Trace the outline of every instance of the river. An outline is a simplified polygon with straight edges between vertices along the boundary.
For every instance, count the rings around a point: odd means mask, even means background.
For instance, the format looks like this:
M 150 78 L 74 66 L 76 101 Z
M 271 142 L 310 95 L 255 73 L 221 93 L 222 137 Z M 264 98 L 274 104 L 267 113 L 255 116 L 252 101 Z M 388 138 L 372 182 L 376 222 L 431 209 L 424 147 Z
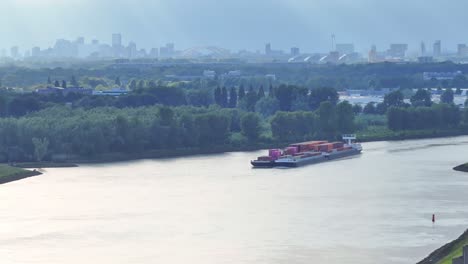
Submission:
M 103 264 L 133 263 L 218 264 L 222 263 L 243 264 L 264 263 L 391 264 L 416 263 L 435 249 L 457 237 L 468 227 L 468 174 L 452 171 L 452 167 L 468 161 L 468 137 L 438 139 L 364 143 L 364 154 L 356 157 L 294 169 L 250 169 L 249 160 L 265 152 L 242 152 L 157 160 L 145 160 L 110 164 L 84 165 L 77 168 L 46 169 L 44 175 L 6 184 L 0 186 L 0 249 L 1 263 L 68 264 L 96 263 Z M 438 218 L 434 226 L 430 219 L 434 212 Z

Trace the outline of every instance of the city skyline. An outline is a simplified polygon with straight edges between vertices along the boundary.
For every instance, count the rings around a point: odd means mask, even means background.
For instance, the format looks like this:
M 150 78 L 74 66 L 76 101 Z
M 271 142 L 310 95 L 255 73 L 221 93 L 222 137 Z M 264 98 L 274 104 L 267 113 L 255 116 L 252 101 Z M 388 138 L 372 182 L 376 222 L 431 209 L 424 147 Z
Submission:
M 0 23 L 9 26 L 0 28 L 2 39 L 0 49 L 8 49 L 13 46 L 19 46 L 22 50 L 36 46 L 47 47 L 53 45 L 56 37 L 61 36 L 66 39 L 73 39 L 77 36 L 84 36 L 88 39 L 98 39 L 107 42 L 110 34 L 120 31 L 125 37 L 124 42 L 134 41 L 144 48 L 158 47 L 170 42 L 177 43 L 181 50 L 198 46 L 217 46 L 236 51 L 242 49 L 253 50 L 263 50 L 264 43 L 271 42 L 276 49 L 287 50 L 295 45 L 305 52 L 316 52 L 328 50 L 331 44 L 330 36 L 335 33 L 337 43 L 354 43 L 357 51 L 366 53 L 373 44 L 383 48 L 393 43 L 407 43 L 410 51 L 418 51 L 421 40 L 431 43 L 439 39 L 443 40 L 443 46 L 455 50 L 457 44 L 468 42 L 468 37 L 463 36 L 464 26 L 468 19 L 462 12 L 468 4 L 460 0 L 453 0 L 450 4 L 442 3 L 430 3 L 420 0 L 408 2 L 403 0 L 385 1 L 358 0 L 354 1 L 340 0 L 330 1 L 318 0 L 311 3 L 307 1 L 273 1 L 259 0 L 254 2 L 243 0 L 233 2 L 208 0 L 192 1 L 185 0 L 163 1 L 108 1 L 71 0 L 66 2 L 55 0 L 38 1 L 28 0 L 7 0 L 0 2 Z

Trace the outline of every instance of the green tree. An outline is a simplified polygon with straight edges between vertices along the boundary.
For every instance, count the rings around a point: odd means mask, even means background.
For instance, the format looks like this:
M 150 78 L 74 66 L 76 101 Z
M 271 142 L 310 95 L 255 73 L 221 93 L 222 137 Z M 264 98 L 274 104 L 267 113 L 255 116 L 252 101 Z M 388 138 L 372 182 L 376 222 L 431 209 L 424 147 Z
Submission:
M 368 103 L 367 103 L 363 110 L 363 113 L 366 114 L 376 114 L 375 102 L 370 102 Z
M 239 101 L 243 99 L 246 93 L 245 92 L 244 86 L 242 84 L 239 89 L 238 98 Z
M 384 105 L 388 108 L 393 106 L 395 107 L 399 107 L 404 105 L 404 97 L 403 93 L 399 90 L 388 93 L 384 97 Z
M 35 137 L 31 139 L 34 146 L 34 155 L 37 161 L 40 162 L 41 162 L 47 153 L 48 152 L 49 140 L 46 138 L 45 138 L 40 139 Z
M 206 107 L 213 103 L 213 99 L 211 93 L 206 89 L 193 89 L 187 91 L 187 98 L 188 104 L 198 107 Z
M 243 115 L 241 119 L 241 129 L 242 133 L 248 140 L 252 141 L 258 139 L 260 135 L 261 129 L 261 124 L 260 126 L 261 120 L 260 118 L 257 114 L 253 113 L 248 113 L 244 115 Z
M 232 108 L 236 108 L 237 106 L 237 92 L 235 87 L 231 87 L 229 97 L 229 107 Z
M 388 128 L 392 130 L 400 130 L 405 129 L 406 125 L 407 127 L 407 121 L 406 123 L 407 118 L 404 109 L 396 107 L 390 107 L 387 112 Z
M 278 110 L 279 112 L 279 102 L 276 98 L 270 97 L 264 97 L 257 101 L 255 105 L 255 112 L 256 112 L 260 114 L 264 117 L 268 117 L 274 115 Z
M 67 82 L 64 80 L 63 79 L 61 87 L 63 88 L 67 88 Z
M 432 105 L 431 94 L 430 92 L 424 89 L 418 89 L 416 93 L 410 98 L 410 100 L 413 106 L 430 106 Z
M 215 102 L 217 105 L 222 106 L 222 92 L 220 87 L 219 86 L 215 88 L 214 95 Z
M 280 85 L 276 90 L 275 95 L 279 102 L 281 111 L 289 111 L 291 110 L 292 102 L 294 99 L 294 86 L 286 85 Z
M 264 85 L 260 86 L 260 88 L 258 92 L 258 98 L 263 98 L 265 96 L 265 92 L 263 86 Z
M 117 85 L 119 87 L 123 86 L 122 85 L 119 75 L 115 80 L 115 85 Z
M 447 104 L 453 104 L 454 102 L 454 94 L 452 89 L 450 88 L 446 88 L 442 94 L 441 93 L 440 100 L 441 102 Z
M 363 112 L 363 108 L 362 106 L 358 104 L 354 104 L 353 106 L 353 110 L 354 114 L 358 115 L 359 114 Z
M 222 107 L 227 108 L 228 106 L 228 92 L 226 88 L 226 87 L 223 86 L 222 90 L 221 91 L 221 105 Z
M 140 80 L 137 85 L 137 89 L 140 90 L 144 90 L 146 88 L 146 84 L 145 80 Z
M 271 97 L 275 97 L 275 90 L 272 84 L 270 84 L 269 88 L 269 92 L 268 96 Z
M 57 79 L 54 83 L 54 87 L 60 87 L 60 84 L 58 80 Z
M 253 112 L 255 111 L 255 106 L 258 100 L 257 95 L 257 93 L 253 92 L 248 92 L 244 97 L 244 98 L 239 101 L 239 107 L 244 110 L 246 111 Z
M 354 114 L 353 107 L 348 101 L 344 101 L 337 104 L 336 108 L 336 112 L 337 128 L 339 133 L 344 134 L 350 133 L 354 132 L 354 120 L 355 116 Z
M 137 88 L 137 81 L 134 79 L 132 79 L 129 85 L 129 89 L 133 91 L 135 91 Z
M 309 102 L 310 108 L 314 110 L 318 109 L 322 102 L 329 101 L 332 105 L 336 105 L 339 99 L 339 96 L 336 90 L 336 89 L 328 87 L 322 87 L 320 88 L 312 89 L 310 92 L 309 98 Z
M 337 127 L 335 106 L 329 101 L 325 101 L 320 104 L 320 106 L 318 110 L 317 110 L 319 118 L 320 131 L 322 135 L 323 136 L 327 138 L 334 138 L 336 134 L 337 130 L 336 132 Z
M 78 87 L 79 85 L 74 75 L 72 75 L 71 79 L 71 83 L 72 87 Z
M 49 85 L 53 84 L 52 83 L 51 77 L 49 76 L 48 75 L 47 84 Z M 1 88 L 1 84 L 0 86 Z

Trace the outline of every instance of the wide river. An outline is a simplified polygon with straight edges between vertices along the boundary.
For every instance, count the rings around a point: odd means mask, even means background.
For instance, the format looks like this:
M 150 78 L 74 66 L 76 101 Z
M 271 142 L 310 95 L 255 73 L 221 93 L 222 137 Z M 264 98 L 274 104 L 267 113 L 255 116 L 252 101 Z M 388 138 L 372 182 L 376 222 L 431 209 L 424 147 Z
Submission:
M 0 186 L 0 263 L 69 264 L 95 263 L 100 264 L 136 263 L 141 264 L 213 264 L 230 263 L 235 264 L 272 263 L 383 264 L 416 263 L 435 249 L 459 236 L 468 226 L 468 174 L 452 171 L 452 167 L 468 161 L 468 137 L 390 142 L 363 143 L 365 151 L 361 156 L 294 169 L 250 169 L 249 160 L 265 152 L 247 152 L 157 160 L 146 160 L 111 164 L 83 165 L 78 168 L 46 169 L 44 175 L 6 184 Z M 434 212 L 438 218 L 434 226 L 430 219 Z

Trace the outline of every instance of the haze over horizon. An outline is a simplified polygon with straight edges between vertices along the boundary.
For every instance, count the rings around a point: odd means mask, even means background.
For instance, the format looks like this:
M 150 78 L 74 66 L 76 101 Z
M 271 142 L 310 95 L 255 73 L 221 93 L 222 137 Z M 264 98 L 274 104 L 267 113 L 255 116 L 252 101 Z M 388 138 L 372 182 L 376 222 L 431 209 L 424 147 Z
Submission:
M 0 23 L 5 26 L 0 28 L 1 41 L 0 49 L 6 49 L 17 44 L 22 51 L 38 45 L 44 48 L 54 45 L 56 39 L 63 38 L 73 40 L 80 36 L 86 37 L 86 43 L 95 38 L 105 43 L 111 43 L 111 33 L 122 33 L 124 44 L 134 40 L 140 48 L 160 47 L 169 41 L 175 43 L 177 49 L 208 45 L 224 47 L 233 50 L 247 49 L 252 50 L 263 50 L 264 44 L 270 41 L 273 49 L 288 49 L 293 46 L 299 46 L 303 52 L 329 51 L 331 45 L 330 34 L 335 34 L 337 43 L 354 43 L 358 51 L 367 51 L 372 44 L 376 44 L 379 50 L 386 50 L 390 43 L 408 43 L 411 52 L 417 50 L 421 40 L 425 41 L 428 51 L 432 49 L 432 43 L 438 39 L 442 40 L 444 50 L 455 50 L 458 43 L 468 43 L 465 26 L 468 22 L 468 17 L 463 13 L 468 7 L 468 2 L 457 0 L 429 4 L 422 0 L 407 1 L 401 0 L 384 1 L 362 0 L 316 0 L 312 1 L 300 0 L 250 0 L 227 1 L 205 0 L 192 1 L 188 0 L 155 1 L 147 0 L 98 0 L 3 0 L 0 4 Z

